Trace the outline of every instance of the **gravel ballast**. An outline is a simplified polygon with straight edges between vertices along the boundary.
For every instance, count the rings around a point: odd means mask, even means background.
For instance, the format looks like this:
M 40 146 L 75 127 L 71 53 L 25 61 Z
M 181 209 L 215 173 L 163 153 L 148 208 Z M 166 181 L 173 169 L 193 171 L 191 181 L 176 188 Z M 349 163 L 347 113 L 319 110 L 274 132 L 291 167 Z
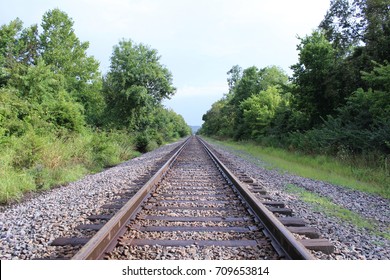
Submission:
M 49 245 L 55 238 L 63 236 L 76 236 L 80 233 L 73 228 L 82 223 L 86 223 L 86 216 L 93 214 L 98 214 L 101 206 L 116 198 L 121 190 L 136 184 L 137 179 L 148 173 L 155 163 L 179 145 L 179 142 L 160 148 L 97 174 L 89 175 L 78 181 L 69 184 L 40 194 L 36 194 L 20 203 L 0 208 L 0 259 L 38 259 L 55 257 L 59 249 Z M 388 200 L 372 195 L 309 179 L 264 168 L 264 164 L 249 155 L 238 156 L 224 147 L 212 145 L 218 152 L 222 154 L 238 168 L 265 186 L 269 195 L 286 202 L 287 206 L 294 211 L 294 216 L 300 217 L 306 220 L 308 224 L 319 229 L 322 237 L 330 240 L 336 247 L 335 252 L 330 255 L 315 253 L 319 259 L 390 259 L 390 241 L 368 230 L 360 228 L 334 217 L 320 213 L 311 205 L 300 200 L 297 196 L 286 192 L 286 184 L 293 184 L 330 199 L 335 203 L 356 213 L 365 218 L 376 222 L 379 231 L 388 233 L 390 221 L 390 206 Z M 183 250 L 183 259 L 190 258 L 212 258 L 212 253 L 204 252 L 204 256 L 193 256 L 189 247 Z M 230 252 L 221 252 L 219 258 L 228 258 Z M 170 252 L 162 250 L 165 259 L 170 259 Z
M 152 167 L 160 160 L 180 144 L 182 142 L 177 142 L 162 147 L 99 173 L 87 176 L 73 183 L 38 194 L 33 194 L 32 197 L 16 204 L 0 208 L 0 259 L 4 260 L 11 259 L 42 259 L 70 256 L 74 253 L 72 248 L 60 248 L 49 245 L 57 237 L 81 236 L 79 231 L 74 229 L 77 225 L 90 222 L 85 219 L 90 215 L 99 214 L 100 207 L 118 197 L 122 189 L 130 189 L 137 184 L 137 180 L 144 175 L 149 174 Z M 64 253 L 63 250 L 70 250 L 69 254 Z
M 362 228 L 328 215 L 322 213 L 315 209 L 312 205 L 300 200 L 297 196 L 286 191 L 286 185 L 292 184 L 326 198 L 330 200 L 334 203 L 355 213 L 368 220 L 372 221 L 376 226 L 376 231 L 389 234 L 390 224 L 390 201 L 375 195 L 369 194 L 320 181 L 318 181 L 274 170 L 266 169 L 267 164 L 258 159 L 246 153 L 234 151 L 226 147 L 213 144 L 212 147 L 232 163 L 236 168 L 241 170 L 259 182 L 266 188 L 268 194 L 276 200 L 281 200 L 285 202 L 287 207 L 293 210 L 294 216 L 302 218 L 311 226 L 317 228 L 320 232 L 322 237 L 331 241 L 335 246 L 335 252 L 329 255 L 313 252 L 318 259 L 331 259 L 362 260 L 369 259 L 374 260 L 383 259 L 387 260 L 390 259 L 390 240 L 387 239 L 372 231 Z

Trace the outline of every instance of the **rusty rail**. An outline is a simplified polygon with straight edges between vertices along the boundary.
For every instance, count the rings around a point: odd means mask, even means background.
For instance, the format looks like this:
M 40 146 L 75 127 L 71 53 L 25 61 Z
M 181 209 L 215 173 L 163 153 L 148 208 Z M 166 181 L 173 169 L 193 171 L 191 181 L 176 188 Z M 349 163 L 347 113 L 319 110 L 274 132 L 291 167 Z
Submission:
M 169 168 L 187 144 L 190 137 L 183 144 L 161 168 L 157 172 L 127 203 L 90 239 L 72 258 L 74 260 L 93 260 L 102 259 L 105 252 L 115 247 L 118 239 L 124 232 L 126 230 L 126 226 L 129 220 L 135 215 L 138 208 L 148 196 L 150 192 L 161 179 L 162 179 Z
M 137 213 L 140 205 L 149 197 L 151 192 L 161 180 L 184 148 L 187 144 L 190 137 L 141 189 L 89 240 L 73 257 L 74 260 L 103 259 L 105 252 L 112 250 L 118 242 L 118 238 L 126 231 L 126 225 Z M 252 211 L 258 218 L 265 227 L 276 247 L 281 248 L 283 256 L 288 259 L 315 259 L 309 252 L 275 216 L 251 193 L 248 189 L 215 155 L 202 139 L 198 138 L 219 169 L 225 174 L 226 178 L 230 181 L 245 200 Z
M 225 174 L 248 204 L 251 209 L 265 227 L 273 240 L 283 252 L 286 258 L 298 260 L 311 260 L 315 259 L 310 253 L 294 236 L 264 205 L 264 204 L 255 197 L 248 189 L 217 157 L 206 144 L 202 139 L 198 138 L 201 142 L 206 150 L 223 172 Z

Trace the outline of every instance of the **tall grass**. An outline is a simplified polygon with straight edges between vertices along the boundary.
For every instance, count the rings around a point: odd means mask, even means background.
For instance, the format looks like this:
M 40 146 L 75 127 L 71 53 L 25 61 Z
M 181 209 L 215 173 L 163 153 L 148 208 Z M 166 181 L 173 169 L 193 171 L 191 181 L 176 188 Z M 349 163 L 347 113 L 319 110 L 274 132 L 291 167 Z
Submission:
M 307 155 L 297 152 L 293 152 L 282 149 L 270 147 L 264 147 L 252 142 L 248 142 L 220 141 L 209 139 L 213 142 L 227 147 L 237 153 L 243 153 L 259 159 L 267 163 L 265 167 L 271 169 L 276 168 L 282 172 L 286 171 L 297 175 L 318 180 L 324 181 L 369 193 L 376 194 L 388 199 L 390 199 L 390 177 L 387 170 L 380 168 L 375 168 L 370 165 L 366 164 L 364 159 L 359 160 L 356 156 L 354 160 L 349 162 L 345 160 L 323 155 Z
M 140 154 L 134 150 L 134 139 L 124 132 L 118 131 L 114 131 L 109 133 L 96 131 L 86 131 L 81 134 L 77 134 L 62 136 L 52 134 L 40 135 L 32 130 L 20 137 L 10 137 L 0 143 L 0 203 L 5 203 L 19 199 L 28 191 L 44 190 L 56 185 L 64 184 L 77 179 L 90 172 L 96 172 L 105 167 L 115 165 Z

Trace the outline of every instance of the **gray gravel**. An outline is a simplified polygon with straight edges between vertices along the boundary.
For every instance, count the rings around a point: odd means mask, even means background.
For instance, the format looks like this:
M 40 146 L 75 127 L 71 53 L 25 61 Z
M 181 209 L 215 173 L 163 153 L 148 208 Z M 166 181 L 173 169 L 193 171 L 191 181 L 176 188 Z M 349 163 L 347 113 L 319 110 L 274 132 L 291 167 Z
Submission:
M 73 252 L 73 248 L 60 249 L 49 245 L 55 238 L 65 236 L 80 236 L 80 232 L 73 228 L 82 223 L 88 223 L 85 218 L 90 215 L 99 213 L 101 206 L 116 198 L 121 190 L 134 188 L 135 181 L 144 174 L 148 174 L 155 163 L 180 144 L 177 142 L 160 148 L 154 151 L 123 163 L 117 166 L 96 174 L 86 176 L 80 180 L 39 194 L 34 194 L 29 198 L 20 203 L 0 208 L 0 259 L 37 259 L 55 257 L 59 254 L 58 250 L 69 250 L 69 257 Z
M 257 226 L 252 216 L 237 197 L 231 198 L 226 202 L 219 203 L 207 201 L 200 202 L 195 194 L 190 200 L 184 201 L 181 196 L 183 189 L 188 190 L 196 187 L 205 198 L 212 193 L 221 195 L 225 197 L 234 195 L 234 191 L 227 183 L 199 142 L 193 138 L 164 178 L 159 184 L 152 198 L 148 200 L 138 215 L 142 217 L 153 216 L 164 217 L 168 216 L 183 217 L 239 217 L 247 221 L 241 223 L 241 231 L 232 228 L 237 224 L 230 221 L 214 222 L 171 222 L 154 218 L 134 219 L 120 242 L 112 252 L 106 255 L 106 259 L 170 259 L 174 260 L 187 259 L 193 259 L 197 260 L 210 259 L 240 260 L 245 259 L 279 259 L 279 256 L 272 247 L 271 242 L 265 235 L 261 226 Z M 145 240 L 183 241 L 191 241 L 196 246 L 175 246 L 163 247 L 155 245 L 151 246 L 133 246 L 126 241 Z M 239 246 L 235 248 L 231 246 L 221 247 L 214 244 L 218 241 L 258 241 L 258 246 Z M 178 226 L 183 227 L 163 231 L 152 229 L 145 229 L 150 223 L 159 227 Z M 199 243 L 202 241 L 210 241 L 215 245 L 201 246 Z M 169 201 L 165 199 L 167 195 L 176 197 L 176 201 Z M 188 227 L 200 226 L 202 230 L 189 230 Z M 209 228 L 217 225 L 222 228 L 217 229 Z M 179 210 L 175 207 L 185 207 Z M 193 210 L 186 207 L 193 207 Z M 158 206 L 167 206 L 162 208 Z
M 266 169 L 267 164 L 256 158 L 246 153 L 234 151 L 225 147 L 218 145 L 211 145 L 237 168 L 241 170 L 263 185 L 270 195 L 277 200 L 281 200 L 286 202 L 286 206 L 292 209 L 296 216 L 305 219 L 309 225 L 319 229 L 322 237 L 328 239 L 335 245 L 336 249 L 334 253 L 330 255 L 326 255 L 319 253 L 313 253 L 320 259 L 390 259 L 390 241 L 369 230 L 363 228 L 359 228 L 338 218 L 329 216 L 319 212 L 311 205 L 302 201 L 295 195 L 286 192 L 286 185 L 293 184 L 306 190 L 330 199 L 334 203 L 355 213 L 362 217 L 371 221 L 376 224 L 376 231 L 390 235 L 390 201 L 380 197 L 323 182 L 297 176 L 275 170 Z
M 179 143 L 174 143 L 163 147 L 100 173 L 87 176 L 76 182 L 39 194 L 35 194 L 21 203 L 5 207 L 0 207 L 0 259 L 28 259 L 45 258 L 56 255 L 56 248 L 49 245 L 51 241 L 60 236 L 74 236 L 80 233 L 73 228 L 78 224 L 86 222 L 86 216 L 93 214 L 98 214 L 102 205 L 117 197 L 122 188 L 130 188 L 139 177 L 149 172 L 150 168 L 160 159 L 176 147 Z M 295 215 L 305 219 L 308 224 L 320 229 L 322 237 L 329 239 L 337 247 L 333 255 L 315 254 L 319 259 L 390 259 L 390 241 L 369 231 L 344 222 L 337 218 L 327 216 L 314 209 L 312 205 L 299 200 L 296 196 L 286 192 L 286 185 L 291 183 L 321 195 L 330 199 L 335 203 L 357 213 L 363 217 L 376 221 L 378 231 L 389 233 L 390 225 L 390 201 L 375 196 L 329 184 L 288 174 L 282 174 L 274 170 L 268 170 L 264 168 L 265 164 L 249 155 L 241 154 L 240 157 L 220 147 L 216 147 L 218 151 L 231 161 L 238 168 L 265 186 L 271 196 L 287 202 L 287 206 L 293 210 Z M 161 248 L 160 257 L 170 259 L 174 249 L 170 248 Z M 183 249 L 183 258 L 196 258 L 190 254 L 195 248 L 189 247 Z M 233 254 L 240 254 L 237 250 L 233 252 L 226 252 L 221 249 L 219 259 L 227 258 Z M 211 258 L 212 254 L 205 251 L 199 258 L 204 259 Z M 71 248 L 64 248 L 70 251 L 69 255 L 73 254 Z M 155 257 L 147 255 L 147 259 Z M 146 247 L 145 254 L 149 254 Z

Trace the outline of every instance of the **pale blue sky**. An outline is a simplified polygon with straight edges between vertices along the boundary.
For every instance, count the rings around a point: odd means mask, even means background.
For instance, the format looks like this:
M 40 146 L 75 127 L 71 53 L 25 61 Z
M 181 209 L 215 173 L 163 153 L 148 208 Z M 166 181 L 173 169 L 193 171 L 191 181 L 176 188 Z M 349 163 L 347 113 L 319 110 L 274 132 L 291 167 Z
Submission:
M 25 0 L 14 0 L 10 1 L 0 0 L 0 25 L 5 24 L 19 16 L 26 26 L 36 23 L 40 24 L 42 16 L 48 9 L 58 8 L 67 13 L 75 22 L 75 31 L 80 40 L 90 42 L 89 54 L 99 60 L 102 73 L 107 71 L 113 46 L 123 38 L 146 44 L 157 50 L 161 57 L 161 62 L 172 72 L 177 93 L 171 100 L 163 102 L 167 106 L 183 116 L 189 125 L 202 125 L 202 115 L 210 108 L 212 103 L 220 99 L 227 90 L 226 73 L 232 66 L 237 64 L 244 68 L 254 66 L 261 68 L 271 65 L 278 65 L 290 74 L 289 66 L 297 62 L 296 46 L 299 42 L 297 37 L 306 35 L 316 28 L 324 16 L 329 6 L 329 0 L 174 0 Z

